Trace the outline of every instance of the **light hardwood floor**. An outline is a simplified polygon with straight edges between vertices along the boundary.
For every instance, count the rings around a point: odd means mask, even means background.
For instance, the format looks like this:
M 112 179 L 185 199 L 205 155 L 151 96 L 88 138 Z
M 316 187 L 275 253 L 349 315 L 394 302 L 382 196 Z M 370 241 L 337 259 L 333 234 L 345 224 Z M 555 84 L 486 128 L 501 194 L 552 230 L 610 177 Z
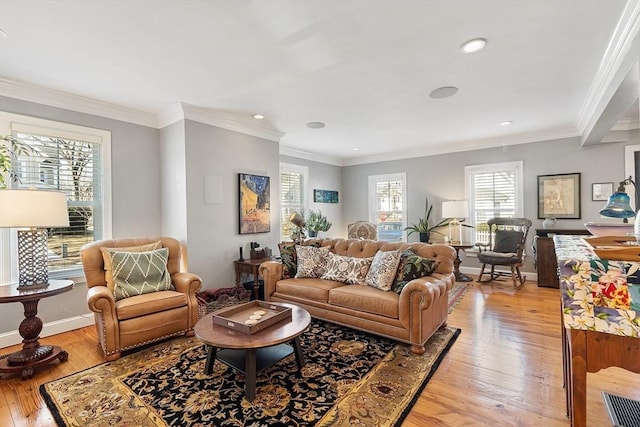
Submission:
M 529 281 L 520 291 L 514 292 L 506 281 L 493 284 L 469 284 L 470 289 L 449 317 L 449 325 L 462 328 L 461 334 L 424 390 L 403 425 L 408 427 L 445 426 L 568 426 L 569 422 L 565 416 L 565 401 L 562 380 L 559 298 L 558 290 L 537 287 L 535 283 Z M 2 375 L 0 382 L 0 426 L 49 426 L 55 424 L 38 391 L 38 385 L 101 363 L 103 359 L 96 343 L 95 331 L 90 327 L 42 339 L 44 343 L 60 345 L 69 352 L 69 361 L 37 370 L 33 379 L 22 381 L 19 375 Z M 602 390 L 640 400 L 640 376 L 617 368 L 610 368 L 595 374 L 588 374 L 588 426 L 611 426 L 601 395 Z M 0 354 L 6 354 L 19 348 L 15 347 L 0 349 Z

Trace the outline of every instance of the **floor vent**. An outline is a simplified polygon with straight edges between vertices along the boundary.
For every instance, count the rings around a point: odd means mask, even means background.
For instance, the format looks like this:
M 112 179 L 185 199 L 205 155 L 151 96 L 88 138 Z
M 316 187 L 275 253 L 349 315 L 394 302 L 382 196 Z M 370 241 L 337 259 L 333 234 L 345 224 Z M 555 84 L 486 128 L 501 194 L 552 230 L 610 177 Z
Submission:
M 614 427 L 640 427 L 640 401 L 634 400 L 604 392 L 602 392 L 605 403 Z

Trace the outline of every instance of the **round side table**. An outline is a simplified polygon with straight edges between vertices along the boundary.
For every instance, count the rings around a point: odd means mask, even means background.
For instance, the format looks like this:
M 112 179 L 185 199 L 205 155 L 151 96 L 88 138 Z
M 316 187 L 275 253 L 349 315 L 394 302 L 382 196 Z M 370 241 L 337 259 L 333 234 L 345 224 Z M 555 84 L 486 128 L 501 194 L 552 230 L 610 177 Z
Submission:
M 60 294 L 72 290 L 74 283 L 70 280 L 49 280 L 49 287 L 37 289 L 17 289 L 17 285 L 0 286 L 0 303 L 19 302 L 23 304 L 25 317 L 20 324 L 19 332 L 23 340 L 22 350 L 0 357 L 0 373 L 9 373 L 21 371 L 23 380 L 33 377 L 34 368 L 51 362 L 57 359 L 64 363 L 68 358 L 68 353 L 58 346 L 44 345 L 39 344 L 39 335 L 43 326 L 42 320 L 37 317 L 37 307 L 40 299 Z

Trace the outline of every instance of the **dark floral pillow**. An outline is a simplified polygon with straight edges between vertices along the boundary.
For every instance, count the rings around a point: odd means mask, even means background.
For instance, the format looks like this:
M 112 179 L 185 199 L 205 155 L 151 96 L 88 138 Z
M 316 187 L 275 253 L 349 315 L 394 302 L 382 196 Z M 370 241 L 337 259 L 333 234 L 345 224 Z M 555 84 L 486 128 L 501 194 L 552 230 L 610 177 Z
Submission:
M 296 242 L 280 242 L 278 246 L 280 253 L 281 261 L 283 265 L 283 278 L 286 279 L 295 277 L 297 273 L 297 263 Z M 309 245 L 312 246 L 319 247 L 321 243 L 317 242 Z
M 423 257 L 417 254 L 411 247 L 402 252 L 395 279 L 392 288 L 393 291 L 399 294 L 409 281 L 417 278 L 431 275 L 437 268 L 440 262 L 433 259 Z

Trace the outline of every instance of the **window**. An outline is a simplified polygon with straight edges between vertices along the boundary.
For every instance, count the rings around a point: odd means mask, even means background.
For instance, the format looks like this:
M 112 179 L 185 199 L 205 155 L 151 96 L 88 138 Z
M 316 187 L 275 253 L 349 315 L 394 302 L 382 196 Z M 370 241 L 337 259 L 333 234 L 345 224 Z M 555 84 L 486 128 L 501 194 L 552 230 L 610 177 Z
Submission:
M 308 168 L 303 166 L 281 163 L 280 168 L 281 215 L 281 228 L 280 232 L 282 241 L 287 241 L 292 240 L 291 234 L 295 226 L 289 220 L 290 215 L 294 212 L 304 214 L 307 202 L 306 198 L 308 177 Z
M 494 217 L 522 217 L 524 212 L 523 199 L 523 166 L 522 161 L 499 163 L 465 167 L 465 175 L 471 213 L 470 222 L 475 228 L 474 242 L 488 242 L 488 230 L 487 221 Z
M 49 276 L 53 278 L 64 278 L 82 276 L 82 268 L 79 250 L 86 243 L 111 237 L 110 182 L 109 172 L 110 150 L 110 132 L 7 113 L 0 113 L 0 134 L 10 135 L 30 147 L 31 151 L 12 157 L 12 170 L 17 180 L 6 183 L 12 188 L 31 188 L 62 191 L 67 195 L 69 227 L 51 228 L 48 234 L 49 258 Z M 3 263 L 2 279 L 4 283 L 17 281 L 16 241 L 15 232 L 11 235 L 5 234 L 2 239 Z
M 378 240 L 393 241 L 404 241 L 404 229 L 406 226 L 406 211 L 405 196 L 406 174 L 402 173 L 396 174 L 369 176 L 369 221 L 377 225 Z

